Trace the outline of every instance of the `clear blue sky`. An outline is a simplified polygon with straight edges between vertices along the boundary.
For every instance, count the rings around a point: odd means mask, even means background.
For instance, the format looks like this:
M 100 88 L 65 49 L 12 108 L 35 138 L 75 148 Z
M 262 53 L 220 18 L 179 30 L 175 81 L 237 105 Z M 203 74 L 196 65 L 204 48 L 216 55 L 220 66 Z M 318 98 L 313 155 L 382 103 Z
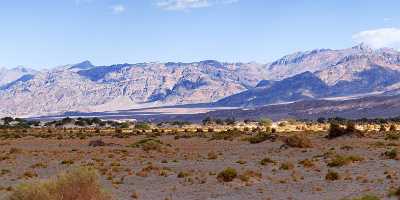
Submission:
M 194 3 L 187 0 L 5 0 L 0 2 L 0 66 L 13 67 L 20 65 L 38 68 L 45 68 L 88 60 L 97 65 L 120 63 L 183 61 L 184 62 L 214 59 L 222 61 L 267 62 L 296 51 L 320 48 L 346 48 L 355 44 L 353 36 L 362 31 L 391 28 L 395 31 L 400 27 L 400 0 L 235 0 L 198 0 Z M 394 32 L 394 41 L 398 32 Z

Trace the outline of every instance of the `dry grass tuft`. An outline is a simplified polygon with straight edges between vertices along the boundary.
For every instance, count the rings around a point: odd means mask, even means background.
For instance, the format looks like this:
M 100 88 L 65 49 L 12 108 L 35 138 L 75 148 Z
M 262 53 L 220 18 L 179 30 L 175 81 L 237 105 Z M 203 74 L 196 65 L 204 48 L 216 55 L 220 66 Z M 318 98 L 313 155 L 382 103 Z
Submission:
M 17 186 L 9 198 L 11 200 L 112 200 L 111 196 L 104 192 L 100 186 L 97 173 L 93 170 L 88 168 L 76 168 L 67 173 L 63 173 L 56 177 L 51 179 L 45 180 L 37 180 L 33 182 L 28 183 L 24 183 Z
M 292 135 L 294 136 L 290 136 L 286 138 L 285 138 L 284 142 L 289 146 L 291 147 L 302 148 L 311 148 L 312 146 L 311 140 L 305 136 L 303 135 Z

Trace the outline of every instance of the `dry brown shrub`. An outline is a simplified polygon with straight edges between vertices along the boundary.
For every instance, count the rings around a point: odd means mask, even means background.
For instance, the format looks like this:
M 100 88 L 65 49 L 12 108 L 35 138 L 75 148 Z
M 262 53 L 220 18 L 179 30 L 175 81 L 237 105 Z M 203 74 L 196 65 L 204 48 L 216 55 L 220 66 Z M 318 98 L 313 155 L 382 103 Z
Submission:
M 302 148 L 310 148 L 312 147 L 312 143 L 310 139 L 303 135 L 292 135 L 294 136 L 290 136 L 284 139 L 284 141 L 287 145 L 291 147 Z
M 68 172 L 60 174 L 57 177 L 46 180 L 37 180 L 33 182 L 25 183 L 18 185 L 9 198 L 11 200 L 110 200 L 113 198 L 103 190 L 100 185 L 98 178 L 97 172 L 91 169 L 81 167 L 83 168 L 76 168 Z

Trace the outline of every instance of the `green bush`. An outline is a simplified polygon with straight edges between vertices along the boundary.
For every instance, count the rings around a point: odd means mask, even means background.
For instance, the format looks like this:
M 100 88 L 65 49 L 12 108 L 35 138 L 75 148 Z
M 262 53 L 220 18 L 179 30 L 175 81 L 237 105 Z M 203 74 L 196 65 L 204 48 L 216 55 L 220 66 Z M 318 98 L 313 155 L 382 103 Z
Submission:
M 225 169 L 218 174 L 217 179 L 220 181 L 226 182 L 230 182 L 234 180 L 237 176 L 237 172 L 236 169 L 228 167 L 228 168 Z
M 252 144 L 262 143 L 263 142 L 269 139 L 270 137 L 271 139 L 271 134 L 266 132 L 260 132 L 258 133 L 254 136 L 248 137 L 246 140 L 250 142 Z
M 143 130 L 147 130 L 151 129 L 151 126 L 149 124 L 145 123 L 141 122 L 143 123 L 139 123 L 135 124 L 135 128 L 138 129 Z

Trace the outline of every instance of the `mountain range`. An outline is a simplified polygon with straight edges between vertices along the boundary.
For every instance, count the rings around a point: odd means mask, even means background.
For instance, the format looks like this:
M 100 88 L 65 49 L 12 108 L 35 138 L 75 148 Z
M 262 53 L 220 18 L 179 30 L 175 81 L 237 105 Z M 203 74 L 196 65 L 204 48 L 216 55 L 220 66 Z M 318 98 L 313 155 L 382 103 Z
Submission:
M 271 63 L 264 64 L 256 63 L 230 63 L 211 60 L 189 63 L 152 63 L 120 64 L 108 66 L 96 66 L 87 60 L 78 64 L 61 66 L 50 70 L 44 70 L 38 71 L 20 67 L 12 69 L 0 69 L 0 116 L 34 116 L 55 114 L 74 111 L 83 112 L 96 112 L 125 110 L 141 108 L 203 103 L 210 107 L 225 107 L 250 108 L 313 100 L 320 101 L 331 100 L 349 103 L 348 99 L 362 99 L 366 97 L 394 96 L 400 94 L 400 52 L 390 48 L 374 49 L 362 44 L 350 48 L 338 50 L 322 49 L 296 53 L 285 56 Z

